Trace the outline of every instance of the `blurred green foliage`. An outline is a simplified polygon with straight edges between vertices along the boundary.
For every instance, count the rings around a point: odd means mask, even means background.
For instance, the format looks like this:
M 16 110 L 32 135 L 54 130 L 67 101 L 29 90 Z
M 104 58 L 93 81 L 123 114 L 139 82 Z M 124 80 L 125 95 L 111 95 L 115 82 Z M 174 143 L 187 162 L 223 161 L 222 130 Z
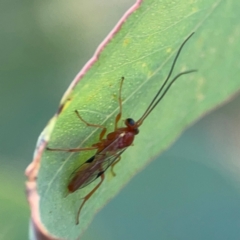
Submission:
M 61 96 L 77 73 L 93 53 L 98 45 L 133 1 L 126 1 L 121 3 L 117 1 L 87 2 L 71 1 L 33 2 L 16 0 L 11 2 L 7 1 L 1 2 L 0 13 L 1 30 L 0 35 L 0 98 L 1 120 L 0 129 L 0 161 L 1 165 L 0 172 L 0 239 L 27 239 L 28 233 L 28 224 L 29 212 L 25 196 L 24 175 L 25 168 L 31 161 L 37 138 L 49 119 L 57 109 Z
M 63 0 L 50 2 L 42 1 L 34 2 L 13 0 L 15 1 L 2 1 L 0 11 L 1 28 L 0 61 L 0 107 L 1 111 L 0 138 L 0 239 L 27 239 L 28 231 L 28 219 L 30 215 L 25 197 L 24 177 L 23 173 L 26 167 L 31 160 L 37 137 L 49 119 L 56 110 L 61 96 L 68 86 L 75 75 L 90 57 L 99 43 L 114 25 L 121 15 L 134 1 L 100 1 L 81 1 L 71 0 L 67 2 Z M 135 239 L 180 239 L 239 240 L 240 232 L 239 226 L 240 218 L 239 164 L 240 122 L 239 106 L 240 98 L 206 117 L 184 133 L 171 149 L 166 152 L 132 180 L 128 186 L 99 213 L 82 239 L 102 239 L 106 240 Z

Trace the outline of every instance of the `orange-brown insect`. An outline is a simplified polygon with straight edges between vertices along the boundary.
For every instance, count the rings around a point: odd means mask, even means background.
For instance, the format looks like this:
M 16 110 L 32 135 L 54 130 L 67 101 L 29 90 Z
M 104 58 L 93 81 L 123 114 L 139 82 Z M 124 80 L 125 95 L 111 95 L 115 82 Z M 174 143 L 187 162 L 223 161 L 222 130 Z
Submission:
M 122 154 L 133 142 L 135 137 L 139 132 L 139 128 L 147 117 L 163 98 L 174 82 L 182 75 L 194 72 L 197 70 L 192 70 L 181 72 L 172 79 L 166 87 L 166 85 L 170 78 L 177 60 L 184 45 L 193 34 L 193 32 L 181 45 L 175 57 L 168 75 L 165 81 L 140 119 L 136 121 L 130 118 L 125 119 L 125 127 L 118 128 L 118 123 L 121 118 L 122 112 L 122 100 L 121 95 L 124 78 L 123 76 L 120 83 L 119 98 L 119 112 L 115 119 L 115 126 L 114 131 L 110 133 L 104 138 L 107 129 L 103 126 L 89 123 L 82 118 L 77 110 L 74 111 L 78 118 L 88 126 L 96 127 L 102 129 L 99 137 L 99 141 L 90 147 L 84 148 L 63 149 L 51 148 L 47 148 L 47 150 L 54 151 L 76 152 L 90 150 L 97 150 L 96 154 L 90 158 L 73 172 L 72 177 L 68 185 L 68 189 L 69 193 L 72 193 L 79 189 L 83 188 L 93 181 L 100 177 L 101 179 L 99 183 L 85 196 L 78 210 L 76 218 L 76 224 L 79 224 L 79 217 L 81 210 L 86 202 L 100 186 L 104 179 L 104 172 L 110 167 L 114 176 L 113 168 L 120 160 Z

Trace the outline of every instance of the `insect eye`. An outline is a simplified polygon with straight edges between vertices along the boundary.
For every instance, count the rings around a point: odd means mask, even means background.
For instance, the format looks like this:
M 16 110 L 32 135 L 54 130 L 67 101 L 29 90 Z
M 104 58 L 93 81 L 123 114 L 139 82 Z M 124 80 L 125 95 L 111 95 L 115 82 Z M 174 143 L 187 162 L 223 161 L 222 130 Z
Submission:
M 135 125 L 135 121 L 132 119 L 131 118 L 127 118 L 126 121 L 126 125 L 129 126 L 134 126 Z

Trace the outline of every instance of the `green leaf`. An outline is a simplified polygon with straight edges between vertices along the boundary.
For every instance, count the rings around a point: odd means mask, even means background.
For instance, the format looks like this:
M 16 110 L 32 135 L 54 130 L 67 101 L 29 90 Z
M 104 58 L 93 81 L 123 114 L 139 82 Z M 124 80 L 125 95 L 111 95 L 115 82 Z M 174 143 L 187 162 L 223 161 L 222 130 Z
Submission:
M 108 43 L 100 54 L 95 56 L 92 67 L 77 77 L 65 95 L 60 106 L 60 114 L 55 117 L 40 138 L 41 141 L 50 139 L 47 145 L 52 148 L 67 148 L 86 147 L 98 142 L 100 130 L 92 127 L 88 127 L 78 119 L 74 111 L 78 110 L 82 117 L 88 122 L 106 126 L 109 133 L 113 130 L 115 118 L 118 112 L 118 97 L 120 80 L 123 75 L 125 79 L 123 86 L 123 119 L 130 117 L 136 120 L 140 118 L 166 77 L 178 48 L 190 33 L 195 32 L 194 36 L 188 41 L 181 54 L 174 71 L 173 76 L 182 71 L 197 68 L 198 72 L 183 76 L 174 84 L 163 100 L 146 120 L 140 129 L 140 133 L 136 137 L 134 144 L 125 151 L 120 162 L 115 166 L 116 177 L 112 176 L 109 169 L 106 173 L 105 180 L 101 186 L 87 202 L 81 212 L 79 225 L 75 224 L 76 214 L 83 198 L 100 180 L 95 181 L 86 187 L 66 197 L 67 188 L 72 172 L 96 152 L 90 151 L 74 153 L 44 151 L 41 157 L 39 172 L 37 178 L 37 188 L 40 199 L 40 217 L 42 223 L 50 234 L 64 239 L 76 239 L 88 225 L 97 211 L 110 199 L 115 196 L 128 181 L 152 159 L 169 146 L 179 135 L 183 130 L 199 118 L 237 92 L 240 86 L 239 72 L 240 64 L 239 60 L 240 52 L 239 42 L 240 30 L 238 11 L 240 5 L 239 1 L 207 0 L 182 1 L 156 0 L 144 0 L 132 13 L 111 40 L 107 39 Z M 37 156 L 42 152 L 37 150 Z

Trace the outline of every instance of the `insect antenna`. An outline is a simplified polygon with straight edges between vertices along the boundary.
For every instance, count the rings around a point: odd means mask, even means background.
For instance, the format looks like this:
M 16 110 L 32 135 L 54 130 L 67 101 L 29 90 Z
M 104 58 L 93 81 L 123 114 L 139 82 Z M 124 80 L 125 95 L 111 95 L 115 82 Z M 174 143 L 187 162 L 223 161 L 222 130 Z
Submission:
M 197 70 L 193 69 L 194 70 L 190 70 L 188 71 L 182 72 L 175 76 L 164 91 L 157 101 L 151 108 L 147 114 L 145 116 L 142 121 L 147 117 L 150 113 L 157 105 L 162 99 L 168 91 L 173 83 L 181 76 L 187 74 L 194 72 L 197 72 Z
M 180 73 L 174 77 L 167 87 L 164 91 L 162 95 L 159 98 L 159 96 L 162 92 L 164 88 L 171 76 L 178 58 L 180 54 L 182 49 L 187 41 L 191 38 L 194 33 L 194 32 L 187 37 L 181 45 L 177 52 L 177 53 L 174 59 L 168 75 L 163 84 L 155 96 L 146 110 L 142 116 L 137 122 L 137 125 L 140 126 L 143 122 L 145 119 L 151 112 L 161 100 L 167 92 L 173 83 L 182 75 L 198 71 L 196 70 L 191 70 Z

